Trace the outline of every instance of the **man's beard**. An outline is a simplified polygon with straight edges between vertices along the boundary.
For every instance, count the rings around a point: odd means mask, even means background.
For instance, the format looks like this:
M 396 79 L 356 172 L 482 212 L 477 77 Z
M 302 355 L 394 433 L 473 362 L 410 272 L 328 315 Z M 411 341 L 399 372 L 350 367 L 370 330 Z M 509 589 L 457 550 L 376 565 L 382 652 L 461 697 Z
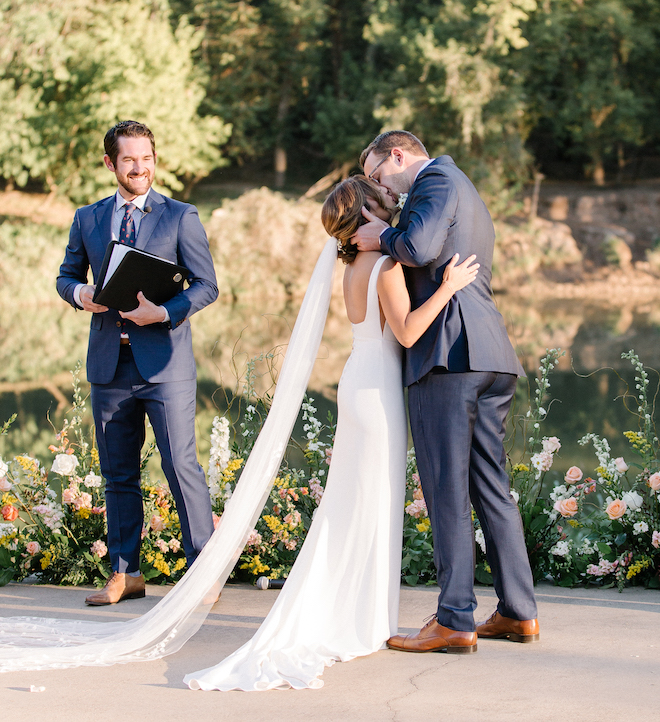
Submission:
M 153 176 L 145 175 L 144 174 L 137 177 L 131 176 L 123 176 L 118 179 L 119 184 L 129 193 L 137 196 L 146 194 L 151 187 L 153 180 Z

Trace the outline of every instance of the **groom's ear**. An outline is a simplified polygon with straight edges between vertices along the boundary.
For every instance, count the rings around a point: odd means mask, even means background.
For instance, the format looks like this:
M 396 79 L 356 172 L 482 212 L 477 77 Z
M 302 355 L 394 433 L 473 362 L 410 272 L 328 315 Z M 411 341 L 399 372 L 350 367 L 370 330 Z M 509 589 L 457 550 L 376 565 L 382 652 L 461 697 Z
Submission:
M 398 165 L 403 165 L 405 158 L 405 152 L 400 148 L 396 147 L 391 150 L 391 155 L 394 161 Z

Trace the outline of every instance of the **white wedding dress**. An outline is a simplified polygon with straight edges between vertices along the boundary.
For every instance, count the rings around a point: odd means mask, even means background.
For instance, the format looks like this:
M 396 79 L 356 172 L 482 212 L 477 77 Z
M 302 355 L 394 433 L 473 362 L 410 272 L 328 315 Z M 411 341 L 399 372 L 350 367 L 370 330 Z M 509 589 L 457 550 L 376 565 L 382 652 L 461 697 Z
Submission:
M 385 641 L 397 632 L 407 436 L 407 428 L 402 386 L 401 349 L 387 323 L 382 331 L 376 283 L 385 256 L 374 265 L 369 281 L 366 317 L 362 323 L 353 325 L 353 351 L 343 371 L 338 390 L 338 422 L 326 489 L 303 546 L 284 587 L 262 625 L 250 641 L 216 666 L 187 675 L 183 680 L 194 690 L 252 690 L 318 688 L 324 684 L 319 678 L 326 666 L 373 653 L 384 646 Z

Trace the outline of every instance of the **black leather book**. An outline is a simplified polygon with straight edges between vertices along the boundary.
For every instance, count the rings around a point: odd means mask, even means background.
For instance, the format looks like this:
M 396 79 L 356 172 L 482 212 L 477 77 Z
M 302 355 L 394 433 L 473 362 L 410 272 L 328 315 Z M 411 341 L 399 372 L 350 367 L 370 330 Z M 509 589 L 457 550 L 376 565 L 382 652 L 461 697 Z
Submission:
M 168 260 L 155 255 L 112 240 L 108 246 L 97 282 L 93 302 L 124 312 L 133 310 L 138 307 L 137 294 L 141 290 L 147 299 L 158 305 L 169 300 L 183 289 L 183 281 L 190 276 L 189 270 Z

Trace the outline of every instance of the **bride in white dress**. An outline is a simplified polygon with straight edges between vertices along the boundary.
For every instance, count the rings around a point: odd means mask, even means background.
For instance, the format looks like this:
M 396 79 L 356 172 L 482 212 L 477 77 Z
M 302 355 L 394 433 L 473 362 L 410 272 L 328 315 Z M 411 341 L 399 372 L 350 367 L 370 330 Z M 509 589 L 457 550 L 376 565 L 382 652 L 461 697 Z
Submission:
M 473 257 L 456 266 L 457 257 L 448 264 L 441 287 L 431 299 L 412 313 L 400 265 L 377 253 L 358 253 L 349 240 L 361 222 L 361 207 L 366 206 L 389 221 L 391 213 L 386 210 L 376 185 L 359 175 L 344 182 L 330 194 L 324 206 L 324 222 L 330 234 L 341 240 L 340 254 L 348 261 L 344 286 L 348 317 L 353 323 L 355 344 L 340 383 L 338 428 L 326 490 L 305 543 L 284 588 L 261 628 L 250 642 L 215 667 L 186 676 L 189 687 L 205 689 L 254 689 L 318 687 L 324 666 L 376 651 L 397 628 L 399 575 L 407 432 L 402 392 L 400 350 L 395 338 L 409 346 L 423 333 L 454 292 L 474 280 L 478 264 L 467 267 Z M 26 617 L 0 617 L 0 672 L 107 665 L 160 658 L 175 652 L 201 627 L 219 591 L 233 569 L 264 506 L 290 436 L 320 344 L 331 293 L 337 254 L 337 240 L 329 239 L 314 270 L 289 343 L 271 408 L 218 528 L 183 579 L 149 612 L 133 620 L 114 622 Z
M 318 688 L 324 685 L 319 678 L 326 666 L 380 650 L 388 638 L 397 632 L 407 440 L 407 425 L 403 393 L 400 342 L 407 347 L 416 341 L 454 294 L 474 279 L 479 264 L 469 265 L 473 257 L 456 267 L 456 258 L 449 264 L 443 285 L 425 305 L 412 313 L 401 266 L 379 253 L 359 253 L 349 241 L 360 223 L 363 205 L 388 222 L 391 217 L 375 184 L 360 175 L 342 182 L 324 203 L 323 220 L 328 233 L 338 239 L 340 254 L 347 263 L 344 280 L 344 296 L 353 331 L 353 348 L 338 386 L 338 423 L 325 492 L 296 563 L 270 612 L 252 639 L 216 666 L 187 675 L 184 680 L 193 690 L 252 690 Z

